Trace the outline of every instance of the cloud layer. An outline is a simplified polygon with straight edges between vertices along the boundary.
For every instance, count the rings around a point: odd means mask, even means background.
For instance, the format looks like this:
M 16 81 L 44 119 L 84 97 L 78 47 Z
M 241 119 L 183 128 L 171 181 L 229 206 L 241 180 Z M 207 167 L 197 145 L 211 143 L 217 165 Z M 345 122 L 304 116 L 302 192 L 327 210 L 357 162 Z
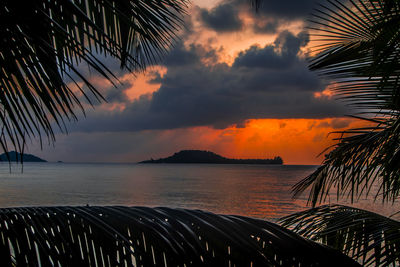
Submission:
M 243 125 L 247 119 L 270 118 L 322 118 L 340 116 L 347 112 L 340 103 L 324 97 L 316 98 L 314 93 L 323 91 L 326 85 L 316 75 L 307 69 L 307 65 L 302 55 L 301 49 L 308 44 L 308 38 L 306 32 L 301 32 L 296 35 L 288 31 L 284 31 L 277 36 L 275 42 L 264 47 L 252 46 L 238 54 L 231 66 L 222 62 L 218 62 L 218 51 L 208 46 L 197 44 L 186 46 L 179 44 L 165 60 L 166 74 L 162 75 L 156 72 L 151 82 L 160 84 L 160 89 L 150 94 L 144 95 L 132 102 L 123 102 L 125 108 L 121 110 L 107 111 L 98 110 L 82 123 L 72 129 L 78 131 L 135 131 L 157 129 L 171 129 L 198 126 L 210 126 L 216 128 L 223 128 L 233 125 Z M 124 101 L 123 93 L 117 93 L 108 100 L 113 101 Z
M 210 10 L 205 9 L 201 9 L 200 15 L 201 19 L 206 26 L 216 31 L 221 32 L 230 32 L 237 31 L 241 30 L 243 26 L 243 22 L 240 18 L 237 6 L 233 1 L 227 1 L 222 3 L 214 8 Z
M 314 0 L 263 0 L 261 8 L 257 12 L 249 6 L 249 0 L 221 0 L 215 7 L 204 8 L 194 7 L 193 12 L 186 19 L 187 23 L 180 40 L 161 64 L 148 72 L 146 77 L 142 74 L 135 78 L 120 70 L 118 62 L 108 58 L 101 59 L 124 84 L 117 89 L 91 71 L 91 80 L 109 103 L 94 102 L 95 110 L 87 109 L 86 118 L 68 125 L 69 136 L 57 135 L 56 151 L 41 154 L 38 147 L 31 151 L 50 160 L 81 161 L 137 161 L 153 157 L 166 156 L 181 149 L 208 149 L 231 157 L 262 157 L 267 152 L 274 153 L 268 156 L 282 155 L 287 163 L 318 163 L 314 157 L 325 148 L 327 132 L 351 125 L 349 121 L 338 117 L 350 113 L 342 103 L 334 101 L 326 88 L 328 84 L 307 68 L 306 56 L 309 39 L 307 33 L 301 30 L 306 16 L 310 13 Z M 81 96 L 82 101 L 87 105 L 87 101 Z M 82 71 L 89 73 L 83 66 Z
M 286 24 L 298 20 L 302 21 L 309 16 L 318 2 L 323 2 L 320 0 L 286 0 L 282 1 L 270 0 L 265 0 L 261 1 L 261 5 L 257 11 L 248 4 L 248 1 L 238 0 L 224 0 L 215 7 L 209 10 L 203 8 L 200 12 L 200 19 L 205 26 L 217 32 L 222 32 L 220 33 L 240 31 L 245 25 L 243 17 L 251 18 L 253 23 L 252 26 L 254 31 L 258 33 L 266 33 L 271 34 L 275 33 L 282 24 Z

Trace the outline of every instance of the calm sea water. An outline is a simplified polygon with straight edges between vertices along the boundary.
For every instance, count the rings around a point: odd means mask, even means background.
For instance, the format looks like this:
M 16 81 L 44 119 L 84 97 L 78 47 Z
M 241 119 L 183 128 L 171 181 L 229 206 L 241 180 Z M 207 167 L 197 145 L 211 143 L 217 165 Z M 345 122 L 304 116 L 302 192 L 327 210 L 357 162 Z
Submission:
M 315 170 L 317 166 L 231 165 L 197 164 L 82 164 L 60 163 L 24 163 L 24 169 L 22 174 L 19 166 L 13 165 L 11 174 L 8 163 L 1 163 L 0 168 L 0 207 L 36 206 L 73 205 L 111 205 L 148 206 L 152 207 L 161 206 L 206 210 L 222 214 L 236 214 L 272 220 L 306 208 L 306 196 L 294 201 L 290 192 L 292 185 Z M 395 207 L 373 202 L 369 199 L 360 201 L 356 206 L 389 215 L 395 211 Z

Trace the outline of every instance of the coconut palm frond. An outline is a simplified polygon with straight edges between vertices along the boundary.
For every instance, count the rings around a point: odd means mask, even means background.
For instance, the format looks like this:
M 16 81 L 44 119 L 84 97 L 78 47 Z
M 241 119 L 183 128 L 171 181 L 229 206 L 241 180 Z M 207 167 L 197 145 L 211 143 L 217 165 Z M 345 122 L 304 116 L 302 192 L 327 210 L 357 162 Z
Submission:
M 281 219 L 280 224 L 307 238 L 324 243 L 329 246 L 339 250 L 356 260 L 362 263 L 363 266 L 398 266 L 400 263 L 400 222 L 372 212 L 345 206 L 335 205 L 330 206 L 322 206 L 288 216 Z
M 200 211 L 166 208 L 116 207 L 82 207 L 16 208 L 0 209 L 0 253 L 3 265 L 8 266 L 29 266 L 33 265 L 44 266 L 361 266 L 350 258 L 337 251 L 308 240 L 275 224 L 260 220 L 240 216 L 218 215 Z
M 261 5 L 263 1 L 264 0 L 250 0 L 253 7 L 254 6 L 256 9 L 257 11 L 258 9 Z
M 322 75 L 335 79 L 339 83 L 334 91 L 357 108 L 366 109 L 379 116 L 385 115 L 381 111 L 399 111 L 397 88 L 399 84 L 400 66 L 399 62 L 400 50 L 399 46 L 400 40 L 400 4 L 394 0 L 383 1 L 369 0 L 349 1 L 349 5 L 344 5 L 340 0 L 331 0 L 328 5 L 317 8 L 311 21 L 311 28 L 315 33 L 314 42 L 319 53 L 311 60 L 310 69 L 316 71 Z
M 82 109 L 81 94 L 90 102 L 90 94 L 101 101 L 102 97 L 92 84 L 87 74 L 78 65 L 83 63 L 103 77 L 115 84 L 117 80 L 113 72 L 98 59 L 97 55 L 110 56 L 120 61 L 121 67 L 131 71 L 140 71 L 163 55 L 176 37 L 176 33 L 183 23 L 181 15 L 185 13 L 186 0 L 173 1 L 169 0 L 124 1 L 108 0 L 70 0 L 48 1 L 39 0 L 25 1 L 3 0 L 0 9 L 0 33 L 2 40 L 0 47 L 0 112 L 1 130 L 0 143 L 5 151 L 9 150 L 7 145 L 11 145 L 22 152 L 27 138 L 46 136 L 51 141 L 55 139 L 52 124 L 58 125 L 61 129 L 65 129 L 64 120 L 76 119 L 74 107 Z
M 319 167 L 316 171 L 296 184 L 293 188 L 295 198 L 310 186 L 309 202 L 314 206 L 318 203 L 326 201 L 326 199 L 334 189 L 338 198 L 344 197 L 354 201 L 362 195 L 368 195 L 372 193 L 375 197 L 382 197 L 383 200 L 390 200 L 394 201 L 400 194 L 400 159 L 399 142 L 400 138 L 399 125 L 399 120 L 391 121 L 391 119 L 387 119 L 378 126 L 367 127 L 345 132 L 346 135 L 351 131 L 352 135 L 340 138 L 339 142 L 332 151 L 327 154 L 323 165 Z M 379 184 L 378 190 L 376 189 Z
M 322 166 L 318 170 L 294 186 L 295 197 L 311 186 L 311 192 L 309 199 L 313 205 L 324 200 L 332 188 L 336 189 L 338 197 L 349 196 L 352 200 L 364 193 L 368 194 L 375 182 L 380 183 L 381 187 L 375 196 L 382 195 L 385 201 L 393 201 L 400 195 L 400 137 L 399 125 L 400 113 L 400 100 L 399 96 L 400 66 L 399 62 L 400 50 L 400 2 L 392 0 L 384 1 L 368 0 L 351 0 L 344 4 L 338 0 L 331 0 L 317 8 L 311 22 L 311 28 L 314 34 L 317 54 L 311 61 L 310 68 L 331 79 L 335 82 L 334 93 L 359 112 L 355 117 L 364 120 L 368 126 L 360 129 L 352 129 L 340 132 L 337 145 L 327 154 Z

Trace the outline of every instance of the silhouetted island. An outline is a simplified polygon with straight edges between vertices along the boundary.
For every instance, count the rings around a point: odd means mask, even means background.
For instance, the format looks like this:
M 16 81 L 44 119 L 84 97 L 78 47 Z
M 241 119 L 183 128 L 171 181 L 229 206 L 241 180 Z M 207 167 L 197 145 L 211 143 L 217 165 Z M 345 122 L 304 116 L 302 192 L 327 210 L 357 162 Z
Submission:
M 9 161 L 14 162 L 18 161 L 21 162 L 21 154 L 18 152 L 14 151 L 13 151 L 8 152 L 9 159 L 6 154 L 6 153 L 1 154 L 0 157 L 0 161 L 4 161 L 7 162 Z M 47 162 L 47 161 L 33 155 L 24 153 L 22 156 L 22 162 Z
M 138 163 L 203 163 L 226 164 L 275 164 L 282 165 L 283 161 L 281 157 L 278 156 L 272 159 L 232 159 L 223 157 L 215 153 L 209 151 L 193 150 L 183 150 L 178 152 L 171 156 L 166 158 L 161 158 L 156 160 L 152 159 L 140 162 Z

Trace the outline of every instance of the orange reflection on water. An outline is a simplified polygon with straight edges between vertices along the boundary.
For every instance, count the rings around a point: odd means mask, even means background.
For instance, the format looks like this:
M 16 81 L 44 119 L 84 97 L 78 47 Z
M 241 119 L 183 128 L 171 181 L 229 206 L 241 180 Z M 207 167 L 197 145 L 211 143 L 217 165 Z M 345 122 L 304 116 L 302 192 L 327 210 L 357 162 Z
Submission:
M 128 172 L 123 179 L 126 183 L 119 190 L 125 191 L 131 188 L 129 201 L 128 205 L 165 206 L 176 208 L 200 209 L 220 214 L 230 214 L 247 216 L 273 220 L 305 208 L 306 204 L 306 199 L 292 200 L 291 189 L 293 184 L 313 171 L 316 167 L 310 166 L 232 165 L 206 164 L 148 164 L 135 166 L 129 176 Z M 138 178 L 141 181 L 138 188 Z M 151 185 L 151 187 L 142 185 Z

